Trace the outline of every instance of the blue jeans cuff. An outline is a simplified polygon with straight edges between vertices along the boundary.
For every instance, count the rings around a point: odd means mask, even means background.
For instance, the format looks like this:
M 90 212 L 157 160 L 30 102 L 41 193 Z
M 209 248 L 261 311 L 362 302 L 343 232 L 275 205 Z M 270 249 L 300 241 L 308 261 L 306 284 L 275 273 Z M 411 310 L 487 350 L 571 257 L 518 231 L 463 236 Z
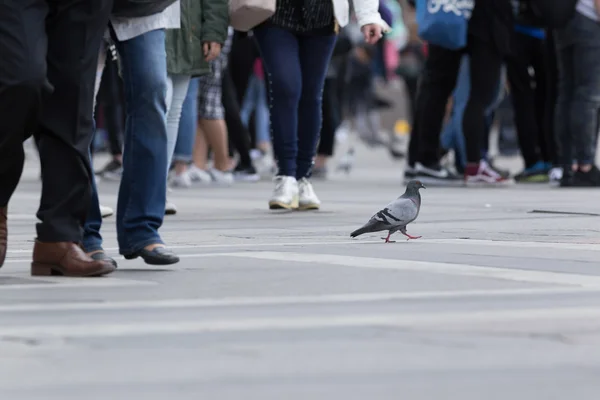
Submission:
M 126 249 L 122 248 L 119 249 L 119 254 L 122 255 L 129 255 L 137 252 L 140 251 L 146 247 L 146 246 L 154 244 L 163 244 L 164 246 L 164 243 L 160 237 L 154 237 L 154 238 L 143 240 L 145 241 L 138 242 L 130 247 Z

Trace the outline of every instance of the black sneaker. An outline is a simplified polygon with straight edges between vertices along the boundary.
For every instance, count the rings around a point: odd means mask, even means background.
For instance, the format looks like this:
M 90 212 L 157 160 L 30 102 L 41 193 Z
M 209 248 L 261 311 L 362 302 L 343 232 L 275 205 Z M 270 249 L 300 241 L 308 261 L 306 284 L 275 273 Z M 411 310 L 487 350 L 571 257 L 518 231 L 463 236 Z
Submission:
M 233 173 L 235 181 L 244 182 L 256 182 L 260 180 L 260 176 L 257 172 L 254 166 L 245 166 L 238 164 L 234 170 Z
M 415 174 L 414 178 L 418 179 L 427 185 L 454 186 L 463 184 L 463 177 L 456 174 L 449 170 L 449 169 L 438 164 L 430 166 L 425 166 L 417 161 L 414 168 Z
M 600 187 L 600 170 L 594 165 L 589 171 L 585 172 L 578 170 L 574 175 L 572 181 L 572 186 L 577 187 Z
M 95 172 L 95 174 L 105 179 L 110 180 L 115 180 L 117 181 L 121 179 L 123 168 L 122 163 L 115 159 L 113 159 L 105 165 L 101 170 Z

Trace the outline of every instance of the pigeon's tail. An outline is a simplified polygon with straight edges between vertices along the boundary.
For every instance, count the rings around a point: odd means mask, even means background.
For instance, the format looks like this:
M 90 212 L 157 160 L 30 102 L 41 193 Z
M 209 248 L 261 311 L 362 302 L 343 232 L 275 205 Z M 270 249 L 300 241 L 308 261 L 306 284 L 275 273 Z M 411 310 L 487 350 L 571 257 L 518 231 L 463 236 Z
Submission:
M 370 227 L 368 226 L 364 226 L 366 227 L 362 227 L 352 232 L 350 235 L 353 238 L 363 234 L 371 232 L 370 231 Z

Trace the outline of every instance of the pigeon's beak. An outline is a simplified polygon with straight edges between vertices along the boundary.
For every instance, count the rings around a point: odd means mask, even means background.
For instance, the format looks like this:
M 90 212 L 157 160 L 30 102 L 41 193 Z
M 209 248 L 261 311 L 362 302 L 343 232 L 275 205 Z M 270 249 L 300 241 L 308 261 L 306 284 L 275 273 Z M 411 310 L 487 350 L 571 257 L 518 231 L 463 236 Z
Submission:
M 422 183 L 420 187 L 420 188 L 425 189 L 426 189 L 426 188 Z

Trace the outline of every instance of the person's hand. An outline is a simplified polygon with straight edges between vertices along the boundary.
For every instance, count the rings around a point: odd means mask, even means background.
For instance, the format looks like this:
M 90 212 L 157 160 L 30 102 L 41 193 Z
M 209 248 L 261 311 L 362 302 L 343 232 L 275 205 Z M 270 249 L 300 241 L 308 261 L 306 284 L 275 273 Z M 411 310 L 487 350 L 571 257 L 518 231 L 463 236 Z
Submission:
M 377 43 L 383 36 L 383 27 L 377 24 L 368 24 L 361 27 L 361 30 L 365 38 L 365 42 L 366 42 L 372 45 Z
M 205 42 L 203 45 L 203 53 L 206 61 L 212 61 L 214 60 L 220 55 L 221 51 L 221 44 L 216 42 Z

